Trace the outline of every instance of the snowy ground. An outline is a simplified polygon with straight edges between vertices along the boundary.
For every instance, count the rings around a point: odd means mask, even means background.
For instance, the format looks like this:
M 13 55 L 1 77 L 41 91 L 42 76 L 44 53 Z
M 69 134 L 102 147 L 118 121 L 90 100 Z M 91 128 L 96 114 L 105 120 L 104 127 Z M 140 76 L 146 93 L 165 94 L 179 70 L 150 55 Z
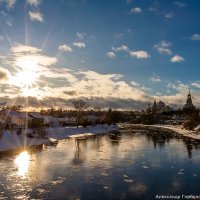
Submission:
M 15 131 L 12 133 L 9 131 L 4 131 L 2 136 L 0 138 L 0 152 L 8 151 L 23 148 L 39 145 L 44 144 L 50 144 L 52 140 L 59 140 L 71 137 L 84 137 L 93 135 L 98 134 L 106 133 L 110 131 L 115 130 L 119 127 L 118 126 L 98 125 L 96 126 L 89 126 L 85 128 L 81 127 L 78 128 L 74 127 L 61 127 L 47 128 L 47 139 L 35 138 L 29 138 L 23 135 L 17 135 Z M 141 126 L 155 127 L 168 130 L 171 130 L 181 135 L 200 140 L 200 133 L 197 131 L 189 131 L 181 128 L 181 126 L 167 125 L 143 125 L 140 124 L 136 125 L 132 125 L 134 126 L 138 126 L 143 127 Z M 31 132 L 31 129 L 28 130 Z
M 200 140 L 200 132 L 196 131 L 192 131 L 181 128 L 183 127 L 179 125 L 180 126 L 176 125 L 175 126 L 173 125 L 154 125 L 155 127 L 159 127 L 174 131 L 175 132 L 181 135 L 192 138 L 192 139 L 196 139 Z
M 181 125 L 150 125 L 136 124 L 132 124 L 132 126 L 137 127 L 150 127 L 148 128 L 152 127 L 168 130 L 174 131 L 175 132 L 186 137 L 188 137 L 193 139 L 200 140 L 200 131 L 192 131 L 184 129 L 183 129 Z M 129 125 L 131 125 L 130 123 Z
M 78 128 L 74 127 L 65 127 L 47 128 L 47 139 L 35 138 L 27 138 L 29 137 L 22 135 L 24 134 L 18 135 L 17 135 L 15 131 L 12 133 L 9 131 L 4 131 L 2 136 L 0 138 L 0 152 L 8 151 L 23 148 L 34 146 L 42 144 L 47 144 L 51 143 L 51 140 L 54 139 L 58 140 L 63 139 L 70 137 L 84 137 L 89 135 L 100 134 L 108 132 L 116 129 L 118 127 L 116 126 L 101 125 L 98 125 L 94 126 L 89 126 L 85 128 L 81 127 Z M 31 132 L 31 129 L 28 130 Z

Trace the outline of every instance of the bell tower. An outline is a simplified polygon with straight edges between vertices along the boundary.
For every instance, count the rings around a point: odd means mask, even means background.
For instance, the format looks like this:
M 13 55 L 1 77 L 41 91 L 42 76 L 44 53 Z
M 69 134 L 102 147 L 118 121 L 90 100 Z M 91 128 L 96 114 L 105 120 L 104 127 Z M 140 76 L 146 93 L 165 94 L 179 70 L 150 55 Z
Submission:
M 184 105 L 183 110 L 187 111 L 191 111 L 196 110 L 196 109 L 192 102 L 192 97 L 190 92 L 190 88 L 189 91 L 189 92 L 187 96 L 186 104 Z

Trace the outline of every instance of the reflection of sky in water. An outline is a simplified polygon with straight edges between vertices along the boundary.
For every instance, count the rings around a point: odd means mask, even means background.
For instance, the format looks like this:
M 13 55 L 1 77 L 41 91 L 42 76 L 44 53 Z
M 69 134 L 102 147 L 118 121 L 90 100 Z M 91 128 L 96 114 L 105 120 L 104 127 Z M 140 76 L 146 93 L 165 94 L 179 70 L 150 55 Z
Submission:
M 32 198 L 39 199 L 67 199 L 85 199 L 130 199 L 134 198 L 151 199 L 157 194 L 198 193 L 199 189 L 198 186 L 200 182 L 199 173 L 200 156 L 199 144 L 194 144 L 186 140 L 169 139 L 171 140 L 158 139 L 143 135 L 126 133 L 128 134 L 108 135 L 95 137 L 87 139 L 77 140 L 72 139 L 59 142 L 57 146 L 47 146 L 29 153 L 25 152 L 13 157 L 2 157 L 0 160 L 0 180 L 2 184 L 0 186 L 0 197 L 14 197 L 24 199 L 28 199 Z

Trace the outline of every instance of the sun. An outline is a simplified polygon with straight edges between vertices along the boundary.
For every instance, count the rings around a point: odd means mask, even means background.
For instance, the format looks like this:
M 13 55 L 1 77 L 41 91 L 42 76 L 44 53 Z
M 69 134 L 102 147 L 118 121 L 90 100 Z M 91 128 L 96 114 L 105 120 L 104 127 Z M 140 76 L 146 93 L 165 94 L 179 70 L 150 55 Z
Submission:
M 22 57 L 21 60 L 20 58 L 16 64 L 19 68 L 19 70 L 16 75 L 16 80 L 22 88 L 29 88 L 33 87 L 33 85 L 37 82 L 38 74 L 37 75 L 38 64 L 35 59 L 31 59 L 28 57 Z
M 37 79 L 37 74 L 36 72 L 29 69 L 24 69 L 26 70 L 20 71 L 16 74 L 16 78 L 18 82 L 22 88 L 29 88 L 34 87 L 32 86 L 36 83 Z
M 16 71 L 16 72 L 11 78 L 11 83 L 20 88 L 22 96 L 37 96 L 38 90 L 37 91 L 38 86 L 40 66 L 36 58 L 35 57 L 26 55 L 18 58 L 15 63 Z

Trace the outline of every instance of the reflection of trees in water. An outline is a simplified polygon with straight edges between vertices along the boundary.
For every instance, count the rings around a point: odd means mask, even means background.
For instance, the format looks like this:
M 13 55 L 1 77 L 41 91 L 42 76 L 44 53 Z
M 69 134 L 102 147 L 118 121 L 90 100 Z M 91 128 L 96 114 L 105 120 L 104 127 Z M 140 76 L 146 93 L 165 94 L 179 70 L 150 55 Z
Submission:
M 174 139 L 173 135 L 166 134 L 161 132 L 147 132 L 149 133 L 145 134 L 148 141 L 149 142 L 153 142 L 154 148 L 156 149 L 157 147 L 162 148 L 166 145 L 167 142 L 168 144 L 173 137 Z M 188 153 L 188 157 L 189 159 L 192 158 L 192 153 L 193 149 L 200 149 L 200 143 L 199 141 L 188 138 L 183 138 L 183 142 L 185 145 Z
M 75 152 L 73 162 L 73 164 L 78 165 L 82 163 L 83 161 L 83 156 L 84 158 L 83 153 L 81 150 L 81 147 L 80 146 L 83 141 L 81 138 L 81 140 L 79 139 L 75 139 Z
M 114 132 L 112 133 L 110 133 L 108 138 L 109 138 L 110 141 L 112 145 L 119 145 L 119 142 L 121 139 L 122 134 L 119 132 L 115 132 L 117 133 Z
M 187 138 L 184 138 L 183 141 L 184 145 L 185 144 L 188 154 L 188 158 L 191 159 L 192 157 L 192 150 L 195 149 L 200 149 L 200 142 L 198 141 Z
M 155 150 L 157 147 L 162 148 L 164 147 L 167 142 L 168 144 L 171 138 L 169 138 L 160 133 L 155 133 L 153 134 L 146 134 L 146 139 L 147 137 L 148 142 L 152 142 L 154 146 Z
M 93 147 L 95 149 L 99 149 L 100 147 L 100 141 L 99 137 L 93 137 L 89 138 L 85 137 L 86 138 L 79 138 L 75 139 L 75 149 L 74 158 L 72 162 L 74 163 L 72 164 L 78 165 L 84 162 L 85 152 L 86 152 L 88 147 L 88 143 L 92 141 Z

